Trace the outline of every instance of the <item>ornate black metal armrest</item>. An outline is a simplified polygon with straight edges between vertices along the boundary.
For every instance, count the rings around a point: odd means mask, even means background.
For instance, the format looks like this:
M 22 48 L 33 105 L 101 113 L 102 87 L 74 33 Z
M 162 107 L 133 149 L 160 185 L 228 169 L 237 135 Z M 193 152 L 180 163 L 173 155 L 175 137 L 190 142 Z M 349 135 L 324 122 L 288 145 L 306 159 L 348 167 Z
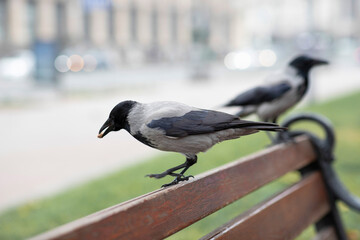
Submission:
M 289 117 L 283 121 L 282 126 L 289 128 L 288 133 L 290 137 L 293 137 L 304 134 L 308 136 L 313 144 L 318 154 L 318 160 L 319 166 L 323 173 L 324 179 L 329 188 L 334 195 L 335 198 L 343 202 L 347 205 L 352 209 L 360 212 L 360 198 L 357 197 L 351 194 L 340 180 L 331 165 L 335 159 L 333 153 L 334 153 L 335 137 L 333 128 L 329 120 L 321 115 L 315 114 L 298 114 Z M 325 134 L 325 138 L 321 139 L 308 131 L 290 130 L 292 125 L 302 121 L 308 121 L 313 122 L 319 125 L 324 130 Z M 278 133 L 277 137 L 277 141 L 282 141 L 280 136 Z

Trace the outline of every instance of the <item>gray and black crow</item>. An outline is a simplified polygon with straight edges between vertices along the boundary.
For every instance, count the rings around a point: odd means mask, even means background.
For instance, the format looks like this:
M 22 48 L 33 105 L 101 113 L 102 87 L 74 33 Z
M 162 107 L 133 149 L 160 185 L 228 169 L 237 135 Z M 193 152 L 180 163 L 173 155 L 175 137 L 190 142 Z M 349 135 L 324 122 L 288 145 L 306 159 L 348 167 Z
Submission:
M 145 104 L 133 101 L 123 101 L 115 106 L 110 113 L 109 117 L 100 129 L 98 137 L 102 138 L 110 132 L 124 129 L 141 142 L 156 149 L 181 153 L 186 156 L 186 162 L 178 166 L 171 168 L 160 174 L 150 174 L 146 176 L 157 178 L 161 178 L 168 175 L 177 177 L 171 183 L 163 185 L 163 187 L 175 184 L 181 181 L 188 180 L 190 176 L 184 176 L 185 171 L 191 166 L 197 162 L 197 153 L 206 151 L 215 144 L 225 140 L 238 138 L 238 137 L 254 133 L 260 130 L 269 131 L 281 131 L 285 129 L 273 123 L 255 122 L 242 120 L 236 116 L 221 112 L 196 108 L 180 103 L 168 101 L 157 102 Z M 174 173 L 178 169 L 184 169 L 179 173 Z
M 267 79 L 269 83 L 266 85 L 259 86 L 251 89 L 239 95 L 224 106 L 241 106 L 242 108 L 240 112 L 236 115 L 240 117 L 245 117 L 251 114 L 256 113 L 261 120 L 266 122 L 270 121 L 275 123 L 279 115 L 280 115 L 300 101 L 307 91 L 309 86 L 309 73 L 313 66 L 328 64 L 328 61 L 313 58 L 305 55 L 301 55 L 293 59 L 284 70 L 271 76 Z

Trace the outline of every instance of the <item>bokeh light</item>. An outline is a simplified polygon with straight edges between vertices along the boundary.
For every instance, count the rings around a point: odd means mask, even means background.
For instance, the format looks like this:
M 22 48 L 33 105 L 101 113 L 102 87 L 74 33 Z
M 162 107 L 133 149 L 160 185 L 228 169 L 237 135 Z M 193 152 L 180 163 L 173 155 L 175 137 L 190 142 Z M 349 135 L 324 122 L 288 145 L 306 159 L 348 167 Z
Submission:
M 54 62 L 54 65 L 57 71 L 64 73 L 65 72 L 69 71 L 69 67 L 67 66 L 67 62 L 69 58 L 69 57 L 65 55 L 61 55 L 57 57 L 56 58 Z
M 360 47 L 356 49 L 355 50 L 355 57 L 354 55 L 356 62 L 360 63 Z
M 86 55 L 83 57 L 84 63 L 84 65 L 83 70 L 87 72 L 91 72 L 95 70 L 97 66 L 97 62 L 96 58 L 92 55 Z
M 84 65 L 84 60 L 81 56 L 77 55 L 73 55 L 69 57 L 67 61 L 67 66 L 71 71 L 76 72 L 81 71 L 83 69 Z
M 241 70 L 246 69 L 250 67 L 252 63 L 252 58 L 250 54 L 246 52 L 239 52 L 235 55 L 234 62 L 236 68 Z
M 264 50 L 260 51 L 259 56 L 259 62 L 262 66 L 266 67 L 270 67 L 274 65 L 276 63 L 277 59 L 277 57 L 274 51 L 269 49 Z
M 234 70 L 236 69 L 235 64 L 235 59 L 234 61 L 236 54 L 237 53 L 231 52 L 227 54 L 224 59 L 224 63 L 225 67 L 229 69 L 230 70 Z
M 252 57 L 249 53 L 245 52 L 232 52 L 228 54 L 227 54 L 224 59 L 224 65 L 230 70 L 234 70 L 239 69 L 237 70 L 242 70 L 246 69 L 250 67 L 253 61 Z

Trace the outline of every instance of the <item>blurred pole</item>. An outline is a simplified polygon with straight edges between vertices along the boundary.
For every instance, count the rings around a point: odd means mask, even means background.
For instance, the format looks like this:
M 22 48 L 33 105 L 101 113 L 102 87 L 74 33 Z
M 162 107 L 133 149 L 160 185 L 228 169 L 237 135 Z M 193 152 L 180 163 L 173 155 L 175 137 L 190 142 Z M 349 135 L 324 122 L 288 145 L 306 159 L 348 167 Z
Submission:
M 353 21 L 355 21 L 354 25 L 358 27 L 355 28 L 354 32 L 355 31 L 354 33 L 357 39 L 360 39 L 360 28 L 358 26 L 360 26 L 360 1 L 353 0 L 354 12 L 355 17 L 354 15 L 355 20 Z
M 195 80 L 204 80 L 209 78 L 209 73 L 210 69 L 208 66 L 209 55 L 210 49 L 208 44 L 209 40 L 210 28 L 210 11 L 202 1 L 195 1 L 192 11 L 192 26 L 193 46 L 191 60 L 192 58 L 191 64 L 192 62 L 191 69 L 192 73 L 191 74 L 191 78 Z
M 170 1 L 166 0 L 159 0 L 158 3 L 159 3 L 158 8 L 158 35 L 159 45 L 162 52 L 160 54 L 167 60 L 171 51 L 172 51 L 171 44 L 171 39 L 170 30 L 171 26 L 170 24 L 171 20 L 170 15 Z
M 90 29 L 89 34 L 90 40 L 92 44 L 97 47 L 101 47 L 105 46 L 108 42 L 109 36 L 109 19 L 107 15 L 108 11 L 107 7 L 93 7 L 89 12 L 89 27 L 90 25 L 89 31 Z
M 58 52 L 56 39 L 57 29 L 56 19 L 57 13 L 57 6 L 54 0 L 40 0 L 35 2 L 36 6 L 35 7 L 35 35 L 35 40 L 33 48 L 33 51 L 35 55 L 36 64 L 35 73 L 35 78 L 37 82 L 42 85 L 50 86 L 55 85 L 56 81 L 56 74 L 54 66 L 54 61 Z
M 30 41 L 30 37 L 29 30 L 27 27 L 28 22 L 27 15 L 27 2 L 24 0 L 8 0 L 7 3 L 7 14 L 8 30 L 7 28 L 8 36 L 8 40 L 13 48 L 18 49 L 24 48 L 29 46 Z
M 149 54 L 151 45 L 151 26 L 152 28 L 151 21 L 151 14 L 152 6 L 149 1 L 144 1 L 139 4 L 138 5 L 139 12 L 138 19 L 138 26 L 137 28 L 139 40 L 139 44 L 142 52 L 144 52 L 146 57 Z
M 114 8 L 114 34 L 116 45 L 120 52 L 121 56 L 123 62 L 127 62 L 127 46 L 130 46 L 131 39 L 130 32 L 130 13 L 129 9 L 130 9 L 129 1 L 121 0 L 115 0 L 113 4 Z
M 212 1 L 214 2 L 210 2 L 210 7 L 211 21 L 209 33 L 209 45 L 213 51 L 215 51 L 216 55 L 220 55 L 221 53 L 225 53 L 229 50 L 227 49 L 228 37 L 228 25 L 227 18 L 228 16 L 226 12 L 227 10 L 227 1 Z
M 191 51 L 192 39 L 192 32 L 191 13 L 191 0 L 183 0 L 178 2 L 179 18 L 177 22 L 178 24 L 178 35 L 179 47 L 180 45 L 184 54 L 183 57 L 188 60 L 190 49 Z
M 65 45 L 73 45 L 78 44 L 84 37 L 85 28 L 84 30 L 85 23 L 84 22 L 85 18 L 81 2 L 77 1 L 62 1 L 57 3 L 60 5 L 63 4 L 63 14 L 58 14 L 57 22 L 58 21 L 57 25 L 63 27 L 65 36 L 63 37 L 65 40 Z

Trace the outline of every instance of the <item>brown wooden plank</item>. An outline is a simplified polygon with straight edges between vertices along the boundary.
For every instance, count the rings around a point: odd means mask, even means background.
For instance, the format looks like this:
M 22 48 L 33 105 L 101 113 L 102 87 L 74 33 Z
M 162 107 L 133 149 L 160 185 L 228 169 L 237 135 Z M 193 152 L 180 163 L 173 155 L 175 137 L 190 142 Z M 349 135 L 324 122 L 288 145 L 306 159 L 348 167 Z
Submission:
M 301 233 L 307 227 L 318 220 L 330 210 L 330 206 L 327 197 L 325 186 L 320 173 L 317 172 L 310 175 L 286 190 L 272 198 L 252 208 L 231 221 L 203 238 L 204 239 L 217 239 L 260 240 L 266 239 L 269 240 L 281 240 L 292 239 Z
M 298 169 L 312 162 L 315 157 L 311 144 L 307 138 L 301 137 L 296 140 L 298 144 L 280 145 L 273 147 L 200 175 L 193 180 L 151 193 L 101 211 L 60 227 L 54 230 L 38 236 L 33 239 L 156 239 L 166 237 L 180 230 L 249 193 L 254 190 L 290 171 Z
M 328 227 L 322 230 L 315 236 L 314 240 L 336 240 L 338 239 L 336 235 L 335 229 L 332 227 Z

